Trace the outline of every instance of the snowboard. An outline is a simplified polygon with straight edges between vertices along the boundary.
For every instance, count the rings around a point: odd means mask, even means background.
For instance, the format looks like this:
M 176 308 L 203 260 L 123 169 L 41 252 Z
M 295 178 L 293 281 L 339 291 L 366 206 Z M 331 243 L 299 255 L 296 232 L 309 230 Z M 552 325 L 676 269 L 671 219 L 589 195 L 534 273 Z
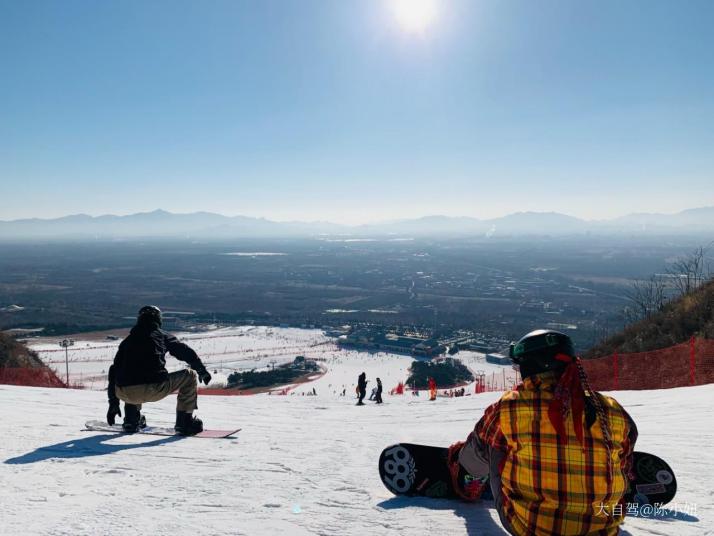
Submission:
M 398 496 L 422 496 L 435 498 L 460 499 L 454 489 L 447 463 L 448 449 L 446 448 L 406 443 L 400 443 L 385 448 L 379 457 L 379 472 L 381 480 L 387 489 Z M 633 466 L 635 478 L 624 498 L 624 503 L 653 504 L 665 504 L 671 501 L 676 493 L 676 479 L 673 471 L 665 461 L 651 453 L 635 452 Z M 493 499 L 488 485 L 481 498 L 485 500 Z
M 120 424 L 110 425 L 103 421 L 94 420 L 86 422 L 83 431 L 99 431 L 130 435 L 131 434 L 123 430 Z M 229 430 L 217 430 L 205 429 L 200 433 L 187 437 L 210 438 L 227 438 L 237 433 L 241 428 Z M 134 433 L 138 434 L 142 434 L 164 436 L 170 436 L 181 435 L 176 432 L 173 427 L 168 427 L 148 426 Z

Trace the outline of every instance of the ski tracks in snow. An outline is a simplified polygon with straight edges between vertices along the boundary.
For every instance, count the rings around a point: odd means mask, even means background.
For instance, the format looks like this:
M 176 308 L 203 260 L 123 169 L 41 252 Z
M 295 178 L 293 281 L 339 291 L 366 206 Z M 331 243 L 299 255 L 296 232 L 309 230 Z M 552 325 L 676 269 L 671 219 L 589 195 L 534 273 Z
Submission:
M 381 484 L 377 470 L 378 454 L 385 446 L 402 440 L 443 446 L 466 437 L 487 405 L 500 395 L 496 393 L 430 402 L 424 399 L 385 396 L 385 404 L 356 407 L 351 397 L 319 396 L 330 384 L 339 387 L 363 367 L 372 378 L 384 371 L 383 359 L 351 365 L 343 377 L 326 375 L 316 397 L 300 396 L 202 397 L 199 413 L 210 428 L 242 427 L 236 438 L 222 440 L 143 436 L 123 436 L 79 431 L 84 421 L 107 412 L 102 393 L 0 386 L 0 407 L 13 409 L 2 416 L 6 427 L 0 449 L 0 507 L 2 514 L 1 534 L 97 535 L 266 534 L 392 535 L 428 533 L 505 535 L 490 504 L 470 504 L 421 498 L 394 498 Z M 628 518 L 625 527 L 630 536 L 675 534 L 685 536 L 713 533 L 711 479 L 714 456 L 695 436 L 713 437 L 714 385 L 661 392 L 623 392 L 616 395 L 638 422 L 640 437 L 637 447 L 668 459 L 679 477 L 678 504 L 696 504 L 697 512 L 682 518 L 658 519 Z M 151 424 L 167 423 L 174 415 L 174 397 L 144 408 Z

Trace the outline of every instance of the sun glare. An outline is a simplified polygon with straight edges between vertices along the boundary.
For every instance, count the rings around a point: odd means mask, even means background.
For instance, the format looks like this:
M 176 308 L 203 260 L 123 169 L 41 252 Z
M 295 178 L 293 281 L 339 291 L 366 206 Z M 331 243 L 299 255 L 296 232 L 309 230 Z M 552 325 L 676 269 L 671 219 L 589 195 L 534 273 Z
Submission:
M 397 21 L 404 31 L 415 33 L 423 33 L 431 24 L 436 17 L 437 12 L 436 5 L 438 0 L 390 0 L 392 10 Z

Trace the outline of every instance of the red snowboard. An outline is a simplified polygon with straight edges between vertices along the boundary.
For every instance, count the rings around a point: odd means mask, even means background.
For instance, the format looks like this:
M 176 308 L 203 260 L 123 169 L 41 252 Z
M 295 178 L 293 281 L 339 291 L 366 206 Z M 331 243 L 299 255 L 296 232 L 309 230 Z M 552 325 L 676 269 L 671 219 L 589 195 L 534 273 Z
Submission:
M 86 421 L 84 431 L 102 431 L 122 434 L 126 434 L 120 424 L 110 425 L 104 421 Z M 217 430 L 205 429 L 201 432 L 189 437 L 210 438 L 227 438 L 237 433 L 241 428 L 229 430 Z M 173 428 L 165 427 L 148 426 L 135 433 L 142 434 L 168 436 L 180 435 Z

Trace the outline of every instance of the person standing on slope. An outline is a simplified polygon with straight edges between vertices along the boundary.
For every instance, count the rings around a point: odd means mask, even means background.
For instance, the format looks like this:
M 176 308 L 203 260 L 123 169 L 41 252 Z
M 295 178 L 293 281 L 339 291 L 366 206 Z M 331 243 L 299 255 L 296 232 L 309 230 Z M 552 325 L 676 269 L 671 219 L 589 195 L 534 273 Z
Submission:
M 432 376 L 428 378 L 428 383 L 430 395 L 430 401 L 432 401 L 436 400 L 437 392 L 437 385 L 435 380 Z
M 144 306 L 139 311 L 136 325 L 131 330 L 130 334 L 121 342 L 108 375 L 108 390 L 109 408 L 106 421 L 113 426 L 116 416 L 121 416 L 119 401 L 125 401 L 125 413 L 122 427 L 124 431 L 133 433 L 146 426 L 146 420 L 140 412 L 142 403 L 161 400 L 178 389 L 175 431 L 183 435 L 193 435 L 203 430 L 202 421 L 192 415 L 197 406 L 197 379 L 208 385 L 212 377 L 193 349 L 181 342 L 175 337 L 161 330 L 162 321 L 160 308 L 153 306 Z M 169 373 L 166 369 L 165 355 L 167 352 L 180 360 L 187 362 L 191 368 Z
M 523 380 L 515 390 L 505 393 L 498 402 L 488 407 L 465 442 L 456 443 L 449 448 L 449 465 L 455 487 L 464 499 L 477 500 L 485 487 L 489 483 L 503 527 L 512 535 L 616 535 L 624 518 L 625 509 L 621 502 L 632 478 L 632 465 L 637 429 L 632 419 L 616 400 L 592 390 L 569 337 L 557 331 L 537 330 L 528 334 L 511 346 L 510 357 L 519 367 Z
M 357 391 L 358 393 L 358 400 L 357 405 L 364 405 L 363 400 L 366 395 L 366 390 L 367 384 L 366 375 L 364 371 L 358 377 Z
M 377 404 L 381 404 L 383 402 L 382 399 L 382 395 L 383 387 L 380 378 L 376 378 L 377 385 L 376 389 L 375 400 Z

